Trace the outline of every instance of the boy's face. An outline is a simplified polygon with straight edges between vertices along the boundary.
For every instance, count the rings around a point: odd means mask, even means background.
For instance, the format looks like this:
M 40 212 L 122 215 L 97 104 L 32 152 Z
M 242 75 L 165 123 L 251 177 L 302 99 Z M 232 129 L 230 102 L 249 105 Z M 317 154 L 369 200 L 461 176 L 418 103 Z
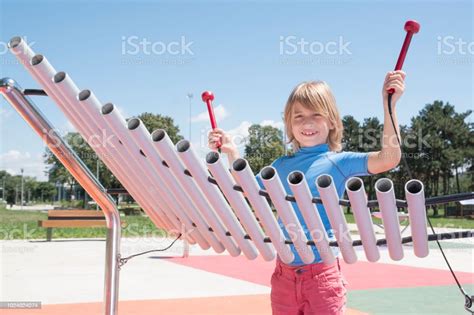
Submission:
M 329 131 L 334 128 L 330 121 L 313 110 L 306 108 L 298 102 L 293 106 L 292 121 L 292 132 L 301 147 L 307 147 L 327 143 Z

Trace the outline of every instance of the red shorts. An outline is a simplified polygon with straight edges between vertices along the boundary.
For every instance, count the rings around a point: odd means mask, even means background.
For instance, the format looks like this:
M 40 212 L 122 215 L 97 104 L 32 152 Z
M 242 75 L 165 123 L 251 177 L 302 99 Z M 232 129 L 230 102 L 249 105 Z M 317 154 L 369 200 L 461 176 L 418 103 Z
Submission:
M 340 269 L 339 260 L 335 263 L 331 265 L 326 265 L 322 263 L 311 264 L 298 267 L 290 266 L 283 263 L 278 259 L 271 281 L 271 298 L 272 312 L 274 315 L 311 314 L 344 314 L 346 303 L 346 287 L 347 283 L 343 277 Z

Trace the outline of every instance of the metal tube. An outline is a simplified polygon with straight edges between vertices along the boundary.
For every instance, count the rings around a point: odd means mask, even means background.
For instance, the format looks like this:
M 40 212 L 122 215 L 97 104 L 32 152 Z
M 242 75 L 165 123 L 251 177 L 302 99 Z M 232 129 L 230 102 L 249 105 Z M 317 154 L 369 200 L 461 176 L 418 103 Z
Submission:
M 312 202 L 312 196 L 307 182 L 303 173 L 299 171 L 295 171 L 288 174 L 287 181 L 293 193 L 297 203 L 311 236 L 322 259 L 325 264 L 333 264 L 335 261 L 335 256 L 329 244 L 329 239 L 317 208 Z
M 15 56 L 23 66 L 28 67 L 26 66 L 30 65 L 31 60 L 35 54 L 34 52 L 25 41 L 23 38 L 17 36 L 12 38 L 9 42 L 8 46 L 10 50 Z
M 53 153 L 86 191 L 100 206 L 106 218 L 107 226 L 106 258 L 105 267 L 104 294 L 104 313 L 108 315 L 117 314 L 118 308 L 119 272 L 118 263 L 120 256 L 120 238 L 121 234 L 120 225 L 120 215 L 112 199 L 90 171 L 64 141 L 29 98 L 23 95 L 19 86 L 11 79 L 2 79 L 0 82 L 0 92 L 5 98 L 42 139 Z
M 222 221 L 230 232 L 234 240 L 240 247 L 240 248 L 246 257 L 251 260 L 255 259 L 258 255 L 255 247 L 250 240 L 244 238 L 245 236 L 245 232 L 234 213 L 218 188 L 213 184 L 208 181 L 209 172 L 204 166 L 198 158 L 189 141 L 185 140 L 182 140 L 177 143 L 176 148 L 181 159 L 209 201 Z M 240 254 L 240 249 L 233 254 L 236 256 Z
M 413 238 L 414 251 L 415 255 L 421 258 L 426 257 L 429 253 L 427 230 L 427 222 L 425 202 L 424 189 L 423 183 L 418 180 L 412 179 L 405 184 L 405 192 L 408 205 L 409 220 L 410 224 L 411 234 Z
M 304 263 L 310 264 L 314 262 L 315 258 L 312 247 L 307 245 L 308 240 L 300 223 L 297 217 L 294 209 L 291 203 L 285 199 L 286 192 L 275 169 L 271 166 L 267 166 L 262 169 L 260 173 L 262 181 L 288 233 L 293 243 L 295 248 Z
M 40 55 L 34 55 L 30 66 L 32 75 L 45 89 L 50 97 L 54 100 L 66 116 L 80 133 L 90 146 L 114 173 L 123 185 L 127 187 L 136 199 L 138 201 L 142 200 L 142 204 L 145 211 L 150 208 L 147 202 L 143 202 L 143 198 L 137 195 L 138 190 L 133 187 L 127 173 L 120 167 L 120 163 L 116 163 L 110 152 L 106 152 L 104 144 L 99 141 L 94 144 L 93 140 L 99 140 L 104 130 L 97 126 L 104 126 L 104 123 L 93 124 L 87 117 L 88 115 L 79 110 L 83 107 L 78 104 L 78 98 L 79 90 L 66 73 L 56 71 L 44 56 Z M 160 220 L 150 215 L 150 217 L 155 224 L 168 230 L 167 226 Z M 116 149 L 113 145 L 111 149 Z
M 236 184 L 229 171 L 224 166 L 218 152 L 209 152 L 206 157 L 207 166 L 220 188 L 239 218 L 241 223 L 248 233 L 252 240 L 264 259 L 268 261 L 275 259 L 275 251 L 272 245 L 264 242 L 265 235 L 247 203 L 244 198 L 243 194 L 233 189 Z
M 324 174 L 317 177 L 316 182 L 316 186 L 318 190 L 327 214 L 341 251 L 344 261 L 349 264 L 355 263 L 357 260 L 357 256 L 355 250 L 352 245 L 352 238 L 342 209 L 339 203 L 339 198 L 332 177 Z
M 15 37 L 10 41 L 10 49 L 23 64 L 30 73 L 47 92 L 47 93 L 57 104 L 66 116 L 81 134 L 92 148 L 96 151 L 102 151 L 101 144 L 97 146 L 91 141 L 96 138 L 93 130 L 96 128 L 89 126 L 87 119 L 83 120 L 82 115 L 77 113 L 77 107 L 74 103 L 77 99 L 77 95 L 79 90 L 68 77 L 64 74 L 63 79 L 69 80 L 67 85 L 62 83 L 59 79 L 54 82 L 66 89 L 64 93 L 56 87 L 53 81 L 53 75 L 56 80 L 56 75 L 62 74 L 57 72 L 43 55 L 35 55 L 33 51 L 26 44 L 21 38 Z M 132 194 L 135 190 L 130 186 L 128 178 L 125 171 L 121 177 L 115 170 L 114 174 L 120 179 L 122 183 Z M 152 215 L 149 216 L 157 226 L 161 226 L 168 230 L 170 229 L 169 224 L 166 224 Z M 107 166 L 112 170 L 117 169 L 112 167 L 106 158 L 110 156 L 106 153 L 100 156 L 102 156 Z M 150 207 L 142 200 L 142 204 L 145 210 Z M 137 200 L 140 200 L 135 193 L 134 196 Z M 100 135 L 101 128 L 97 128 Z
M 386 178 L 382 178 L 376 181 L 375 186 L 376 193 L 380 208 L 385 235 L 387 240 L 387 244 L 390 257 L 394 260 L 401 260 L 404 255 L 401 240 L 401 235 L 398 216 L 397 207 L 396 207 L 394 190 L 392 181 Z
M 145 153 L 153 168 L 158 174 L 162 180 L 157 183 L 158 185 L 163 184 L 162 191 L 173 199 L 177 204 L 173 203 L 175 212 L 193 237 L 203 249 L 209 249 L 210 245 L 204 237 L 194 225 L 190 217 L 192 216 L 188 214 L 194 206 L 185 192 L 174 178 L 170 170 L 163 165 L 163 161 L 156 150 L 151 141 L 151 135 L 139 118 L 133 118 L 128 120 L 127 126 L 133 140 L 141 150 Z
M 204 197 L 196 184 L 191 177 L 185 175 L 185 168 L 182 162 L 179 158 L 171 141 L 165 130 L 161 129 L 158 129 L 152 132 L 152 138 L 154 146 L 159 153 L 162 159 L 165 160 L 173 174 L 180 184 L 188 194 L 199 211 L 198 213 L 192 213 L 195 215 L 192 218 L 194 222 L 201 232 L 206 238 L 214 250 L 219 253 L 223 252 L 226 248 L 219 240 L 216 236 L 217 234 L 221 240 L 226 240 L 225 233 L 222 223 L 215 214 L 214 210 L 210 207 L 208 202 Z M 214 234 L 209 231 L 209 225 L 216 233 Z
M 261 196 L 259 193 L 260 188 L 246 160 L 239 158 L 232 163 L 232 174 L 237 182 L 242 188 L 246 197 L 248 198 L 266 233 L 268 235 L 280 258 L 284 263 L 288 264 L 292 263 L 295 257 L 289 245 L 285 244 L 285 237 L 282 230 L 273 214 L 271 209 L 265 197 Z
M 380 258 L 380 254 L 376 243 L 377 241 L 370 212 L 367 206 L 367 197 L 362 179 L 356 177 L 352 177 L 347 180 L 345 185 L 346 189 L 354 215 L 355 220 L 359 231 L 366 257 L 371 262 L 377 262 Z
M 135 200 L 139 203 L 155 225 L 169 231 L 180 229 L 170 221 L 163 213 L 160 201 L 156 201 L 154 194 L 146 188 L 145 182 L 132 178 L 133 174 L 126 170 L 125 166 L 129 164 L 124 156 L 123 150 L 123 146 L 118 138 L 107 124 L 100 112 L 100 103 L 92 92 L 86 90 L 78 93 L 78 99 L 76 102 L 73 94 L 69 94 L 67 98 L 76 103 L 71 104 L 71 107 L 76 108 L 78 116 L 83 117 L 84 123 L 92 129 L 96 126 L 100 126 L 99 130 L 102 134 L 102 138 L 106 140 L 96 149 L 101 153 L 102 159 L 127 190 L 130 189 L 130 193 Z M 64 81 L 56 80 L 58 76 L 55 76 L 55 81 L 60 88 L 64 86 L 64 92 L 68 93 L 67 86 L 74 86 L 72 81 L 67 74 Z M 108 138 L 107 134 L 114 135 Z M 74 92 L 75 88 L 71 91 Z M 111 142 L 109 146 L 108 142 Z
M 128 165 L 134 169 L 134 179 L 137 181 L 142 181 L 145 186 L 148 193 L 152 195 L 155 207 L 161 218 L 169 220 L 173 227 L 178 231 L 181 229 L 181 224 L 174 213 L 171 210 L 171 205 L 173 201 L 168 200 L 168 196 L 161 193 L 159 185 L 154 184 L 161 180 L 154 172 L 152 168 L 148 166 L 148 161 L 130 137 L 128 130 L 126 126 L 126 121 L 112 103 L 106 103 L 102 108 L 102 115 L 105 121 L 108 126 L 120 140 L 121 144 L 119 151 L 123 159 Z M 99 106 L 100 102 L 91 94 L 89 94 L 89 100 Z M 81 99 L 85 100 L 86 98 Z

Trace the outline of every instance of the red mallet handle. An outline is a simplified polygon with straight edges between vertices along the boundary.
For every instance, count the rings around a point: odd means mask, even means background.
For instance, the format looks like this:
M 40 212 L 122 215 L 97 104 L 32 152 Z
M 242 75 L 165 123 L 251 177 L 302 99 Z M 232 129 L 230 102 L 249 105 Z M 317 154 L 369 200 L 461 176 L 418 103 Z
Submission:
M 211 124 L 211 126 L 213 130 L 217 128 L 217 126 L 213 109 L 212 102 L 214 99 L 214 94 L 210 91 L 204 91 L 202 94 L 202 101 L 206 103 L 208 111 Z M 217 146 L 219 147 L 222 145 L 219 143 L 217 143 Z
M 402 69 L 405 58 L 412 38 L 414 34 L 418 33 L 420 29 L 420 24 L 414 20 L 410 20 L 405 23 L 405 24 L 404 28 L 407 33 L 403 44 L 400 53 L 395 67 L 395 71 L 400 70 Z M 387 93 L 392 94 L 394 93 L 394 89 L 390 89 Z

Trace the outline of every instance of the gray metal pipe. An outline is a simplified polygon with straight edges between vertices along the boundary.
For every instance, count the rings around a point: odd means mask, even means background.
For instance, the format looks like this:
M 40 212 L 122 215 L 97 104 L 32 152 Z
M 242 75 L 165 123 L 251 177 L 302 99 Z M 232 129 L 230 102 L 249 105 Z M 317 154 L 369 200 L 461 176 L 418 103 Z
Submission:
M 106 218 L 107 230 L 104 293 L 104 314 L 110 315 L 118 313 L 119 266 L 121 229 L 119 212 L 112 198 L 107 194 L 105 189 L 70 147 L 65 142 L 30 99 L 22 93 L 20 86 L 13 80 L 8 78 L 0 79 L 0 92 L 4 97 L 43 140 L 48 146 L 53 153 L 86 191 L 98 204 L 101 208 Z

